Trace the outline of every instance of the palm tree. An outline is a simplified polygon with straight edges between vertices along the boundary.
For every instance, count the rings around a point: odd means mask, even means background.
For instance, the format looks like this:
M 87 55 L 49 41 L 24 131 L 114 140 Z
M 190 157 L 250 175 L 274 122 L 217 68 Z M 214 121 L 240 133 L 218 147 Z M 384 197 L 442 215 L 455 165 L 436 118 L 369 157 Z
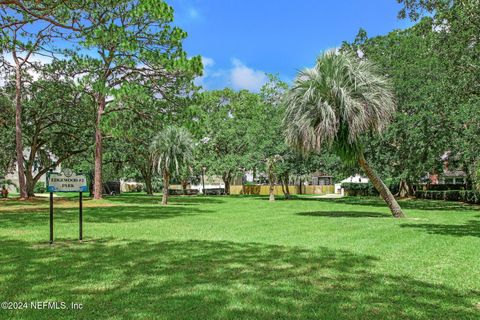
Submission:
M 363 151 L 363 137 L 367 134 L 381 132 L 389 123 L 395 112 L 395 100 L 388 80 L 378 74 L 375 65 L 365 59 L 361 59 L 349 53 L 329 51 L 322 54 L 313 68 L 299 72 L 292 87 L 286 95 L 286 112 L 283 121 L 287 143 L 305 153 L 319 152 L 322 147 L 326 146 L 330 148 L 340 156 L 342 160 L 351 163 L 358 163 L 388 205 L 394 217 L 404 217 L 402 210 L 390 191 L 383 182 L 366 162 Z
M 266 166 L 269 182 L 269 201 L 275 201 L 274 189 L 276 176 L 275 173 L 277 165 L 277 162 L 281 161 L 282 157 L 279 155 L 273 155 L 275 156 L 268 157 L 266 160 Z
M 164 184 L 163 190 L 162 205 L 166 205 L 168 200 L 168 190 L 170 179 L 173 174 L 178 174 L 181 167 L 186 166 L 193 161 L 193 150 L 194 144 L 190 134 L 186 129 L 173 126 L 168 126 L 157 135 L 153 140 L 151 146 L 152 160 L 157 169 L 157 172 L 162 175 Z

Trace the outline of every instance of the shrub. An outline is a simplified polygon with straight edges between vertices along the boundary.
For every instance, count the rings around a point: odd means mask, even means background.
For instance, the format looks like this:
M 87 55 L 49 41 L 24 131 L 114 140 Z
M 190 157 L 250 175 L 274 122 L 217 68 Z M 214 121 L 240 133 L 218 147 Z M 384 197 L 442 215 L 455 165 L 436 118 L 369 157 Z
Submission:
M 349 196 L 378 196 L 379 194 L 373 185 L 374 184 L 368 183 L 341 183 L 341 187 L 345 189 L 346 194 Z M 399 181 L 395 179 L 386 179 L 386 185 L 393 194 L 398 193 L 399 188 Z
M 439 200 L 456 201 L 460 201 L 469 203 L 474 204 L 480 204 L 480 192 L 473 190 L 449 190 L 439 191 L 429 190 L 427 191 L 416 191 L 415 194 L 416 198 L 423 199 Z
M 341 187 L 345 189 L 346 194 L 350 196 L 374 196 L 378 195 L 378 193 L 371 183 L 343 183 L 342 182 Z
M 46 191 L 46 187 L 45 182 L 37 182 L 34 187 L 34 193 L 45 193 Z

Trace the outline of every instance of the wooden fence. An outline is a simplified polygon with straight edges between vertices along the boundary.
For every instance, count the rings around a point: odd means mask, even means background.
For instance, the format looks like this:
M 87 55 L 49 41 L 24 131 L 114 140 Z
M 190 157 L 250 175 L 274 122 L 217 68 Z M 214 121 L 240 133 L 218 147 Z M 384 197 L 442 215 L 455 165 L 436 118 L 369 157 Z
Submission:
M 298 185 L 290 185 L 289 188 L 290 194 L 294 195 L 297 194 L 315 194 L 319 195 L 326 194 L 330 194 L 335 192 L 335 188 L 334 185 L 330 185 L 312 186 L 314 185 L 304 186 L 303 184 L 301 193 Z M 250 185 L 246 186 L 238 185 L 231 185 L 230 188 L 230 194 L 233 195 L 247 194 L 248 195 L 269 195 L 269 185 Z M 274 195 L 283 195 L 282 186 L 274 186 Z

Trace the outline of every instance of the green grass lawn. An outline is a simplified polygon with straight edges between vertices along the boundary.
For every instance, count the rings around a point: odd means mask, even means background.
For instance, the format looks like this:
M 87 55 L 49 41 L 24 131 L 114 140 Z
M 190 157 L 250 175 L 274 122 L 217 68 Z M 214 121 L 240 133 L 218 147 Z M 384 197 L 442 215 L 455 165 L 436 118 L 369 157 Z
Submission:
M 315 199 L 301 198 L 271 203 L 264 197 L 175 197 L 166 208 L 159 205 L 160 198 L 141 195 L 122 195 L 97 202 L 84 200 L 84 243 L 78 243 L 78 218 L 77 203 L 74 198 L 56 199 L 55 224 L 56 244 L 48 245 L 48 199 L 20 202 L 12 200 L 0 201 L 0 300 L 13 302 L 50 301 L 83 304 L 82 310 L 12 310 L 0 310 L 0 319 L 315 319 L 480 319 L 480 208 L 452 202 L 406 200 L 400 203 L 408 217 L 404 219 L 393 219 L 382 201 L 372 198 Z

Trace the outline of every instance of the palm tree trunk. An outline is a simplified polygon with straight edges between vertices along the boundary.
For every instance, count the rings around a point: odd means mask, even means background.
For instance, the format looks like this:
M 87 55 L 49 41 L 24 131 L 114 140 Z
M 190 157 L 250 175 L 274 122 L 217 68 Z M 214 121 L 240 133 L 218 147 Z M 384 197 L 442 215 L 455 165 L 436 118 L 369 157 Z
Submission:
M 274 185 L 273 178 L 270 182 L 269 193 L 269 201 L 275 201 L 274 189 Z
M 163 175 L 163 180 L 164 184 L 163 188 L 162 205 L 167 205 L 168 199 L 169 177 L 170 179 L 169 174 L 168 172 L 164 172 Z
M 387 204 L 391 211 L 392 215 L 396 218 L 400 218 L 405 217 L 404 213 L 402 212 L 401 208 L 396 200 L 390 191 L 383 182 L 376 174 L 373 170 L 367 163 L 362 153 L 358 160 L 360 166 L 364 171 L 370 180 L 381 196 Z

